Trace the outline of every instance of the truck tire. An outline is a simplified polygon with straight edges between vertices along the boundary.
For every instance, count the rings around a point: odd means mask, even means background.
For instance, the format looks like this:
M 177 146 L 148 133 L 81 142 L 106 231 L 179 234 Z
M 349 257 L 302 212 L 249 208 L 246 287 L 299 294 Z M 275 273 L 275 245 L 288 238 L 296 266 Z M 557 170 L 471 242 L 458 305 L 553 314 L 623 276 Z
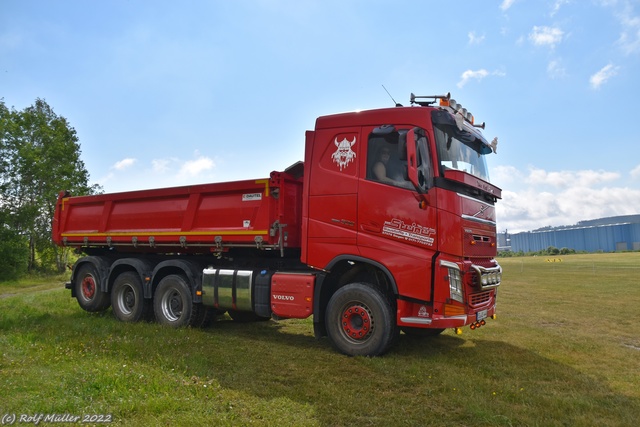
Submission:
M 328 303 L 325 320 L 328 336 L 334 348 L 344 354 L 351 356 L 377 356 L 385 353 L 394 341 L 398 331 L 395 323 L 394 312 L 389 302 L 383 293 L 372 285 L 365 283 L 352 283 L 341 288 L 333 295 Z
M 192 294 L 186 279 L 180 275 L 168 275 L 161 280 L 155 292 L 154 301 L 154 311 L 157 322 L 164 325 L 178 328 L 192 325 L 192 323 L 196 321 L 197 307 L 194 311 Z
M 100 290 L 100 280 L 96 268 L 93 264 L 87 263 L 80 266 L 75 276 L 75 296 L 81 308 L 89 312 L 98 312 L 106 310 L 110 304 L 109 294 Z
M 113 287 L 111 291 L 111 304 L 114 315 L 119 320 L 125 322 L 137 322 L 144 319 L 148 319 L 152 309 L 151 301 L 144 299 L 143 286 L 139 276 L 132 272 L 124 272 L 115 279 Z

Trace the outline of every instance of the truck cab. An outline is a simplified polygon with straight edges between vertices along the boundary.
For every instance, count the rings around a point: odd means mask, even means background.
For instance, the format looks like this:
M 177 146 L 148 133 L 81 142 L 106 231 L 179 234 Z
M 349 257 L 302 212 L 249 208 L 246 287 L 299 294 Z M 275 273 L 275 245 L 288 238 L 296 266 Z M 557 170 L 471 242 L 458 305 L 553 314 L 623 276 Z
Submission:
M 412 105 L 326 116 L 317 119 L 315 130 L 307 132 L 302 227 L 302 261 L 326 272 L 316 289 L 315 332 L 323 335 L 331 322 L 323 312 L 336 288 L 341 288 L 348 282 L 373 284 L 391 303 L 397 326 L 407 333 L 426 335 L 440 333 L 446 328 L 459 328 L 466 325 L 476 328 L 485 324 L 485 318 L 495 316 L 497 289 L 501 280 L 501 269 L 496 260 L 497 246 L 495 204 L 502 191 L 490 183 L 485 156 L 496 151 L 497 139 L 490 145 L 480 131 L 485 125 L 475 125 L 473 116 L 448 96 L 416 97 L 412 95 Z M 341 332 L 358 345 L 358 334 L 367 336 L 367 324 L 359 317 L 345 315 L 351 307 L 347 303 L 341 313 L 348 322 Z

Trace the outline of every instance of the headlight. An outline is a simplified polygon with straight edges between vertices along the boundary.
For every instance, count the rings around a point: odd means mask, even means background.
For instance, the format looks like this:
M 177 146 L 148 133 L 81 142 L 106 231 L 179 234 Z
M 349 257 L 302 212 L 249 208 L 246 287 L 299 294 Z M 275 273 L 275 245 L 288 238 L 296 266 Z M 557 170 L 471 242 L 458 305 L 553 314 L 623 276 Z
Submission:
M 459 269 L 449 268 L 448 271 L 449 272 L 450 296 L 451 299 L 457 301 L 462 302 L 464 301 L 463 296 L 462 280 L 460 271 Z
M 439 266 L 447 268 L 447 277 L 449 282 L 450 290 L 450 299 L 460 302 L 464 302 L 463 290 L 462 275 L 460 268 L 457 264 L 452 262 L 441 260 Z

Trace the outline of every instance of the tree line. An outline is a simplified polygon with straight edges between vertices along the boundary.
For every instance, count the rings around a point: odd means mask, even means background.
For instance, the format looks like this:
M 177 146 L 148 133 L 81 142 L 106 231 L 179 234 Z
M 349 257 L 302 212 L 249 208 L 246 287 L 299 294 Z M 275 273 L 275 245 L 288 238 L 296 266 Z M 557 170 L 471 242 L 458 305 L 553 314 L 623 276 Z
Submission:
M 41 272 L 63 272 L 69 256 L 69 249 L 54 246 L 51 239 L 51 225 L 58 193 L 62 190 L 69 190 L 74 194 L 94 194 L 102 190 L 98 185 L 89 185 L 89 174 L 81 157 L 80 144 L 75 130 L 64 117 L 57 115 L 45 100 L 37 98 L 34 104 L 20 111 L 6 106 L 4 100 L 0 98 L 0 270 L 2 274 L 0 281 L 17 278 L 25 274 Z

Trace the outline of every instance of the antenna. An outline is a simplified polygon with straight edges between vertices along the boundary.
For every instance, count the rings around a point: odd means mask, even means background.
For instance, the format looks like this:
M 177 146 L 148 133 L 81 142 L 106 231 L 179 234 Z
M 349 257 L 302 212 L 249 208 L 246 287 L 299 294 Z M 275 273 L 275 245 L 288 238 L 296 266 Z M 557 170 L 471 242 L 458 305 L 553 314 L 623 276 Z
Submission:
M 402 104 L 397 103 L 390 93 L 389 92 L 383 84 L 382 86 L 383 88 L 389 96 L 394 103 L 396 107 L 402 107 Z

